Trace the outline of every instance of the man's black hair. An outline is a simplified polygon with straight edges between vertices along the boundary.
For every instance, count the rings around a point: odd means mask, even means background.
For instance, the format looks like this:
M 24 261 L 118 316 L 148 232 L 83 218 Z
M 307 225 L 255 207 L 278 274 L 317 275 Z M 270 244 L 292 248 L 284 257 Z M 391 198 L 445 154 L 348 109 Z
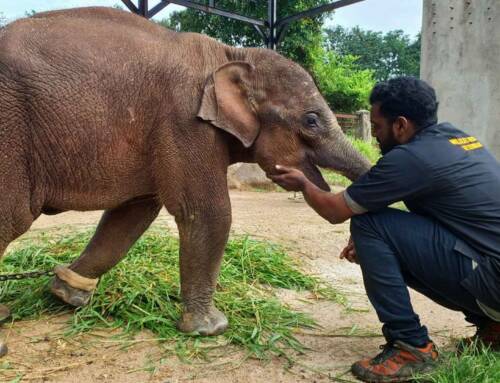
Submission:
M 383 116 L 393 121 L 399 116 L 405 117 L 413 122 L 419 130 L 437 123 L 437 114 L 438 104 L 436 97 L 435 90 L 425 82 L 414 77 L 406 76 L 391 79 L 386 82 L 381 82 L 376 84 L 370 95 L 370 104 L 380 103 L 380 111 Z

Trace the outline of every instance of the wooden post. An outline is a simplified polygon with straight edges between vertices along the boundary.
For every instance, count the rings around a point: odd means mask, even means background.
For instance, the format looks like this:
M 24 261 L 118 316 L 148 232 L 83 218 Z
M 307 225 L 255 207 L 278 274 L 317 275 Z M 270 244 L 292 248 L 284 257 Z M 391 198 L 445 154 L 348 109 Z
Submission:
M 361 110 L 356 112 L 357 120 L 355 131 L 355 137 L 362 140 L 367 142 L 371 142 L 371 130 L 370 115 L 369 111 L 365 110 Z

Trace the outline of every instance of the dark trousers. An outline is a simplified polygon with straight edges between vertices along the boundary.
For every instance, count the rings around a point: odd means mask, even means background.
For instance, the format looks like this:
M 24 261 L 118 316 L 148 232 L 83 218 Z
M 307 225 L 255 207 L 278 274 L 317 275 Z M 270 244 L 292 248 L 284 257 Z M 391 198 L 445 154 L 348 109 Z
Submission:
M 458 239 L 451 233 L 435 221 L 423 216 L 394 209 L 385 209 L 376 213 L 370 213 L 354 216 L 351 220 L 351 233 L 362 272 L 367 295 L 383 325 L 382 331 L 388 342 L 400 340 L 415 346 L 425 345 L 429 338 L 426 327 L 421 325 L 418 315 L 413 311 L 407 286 L 411 287 L 441 305 L 453 310 L 462 311 L 469 322 L 479 325 L 487 318 L 478 306 L 474 297 L 461 286 L 461 281 L 472 272 L 472 259 L 455 250 Z

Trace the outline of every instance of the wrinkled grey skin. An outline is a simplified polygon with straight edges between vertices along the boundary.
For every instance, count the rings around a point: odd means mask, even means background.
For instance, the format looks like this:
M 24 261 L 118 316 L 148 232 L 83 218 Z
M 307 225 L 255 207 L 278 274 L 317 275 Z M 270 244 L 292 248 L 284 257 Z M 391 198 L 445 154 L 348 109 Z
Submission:
M 11 241 L 28 230 L 33 221 L 42 213 L 53 214 L 68 210 L 105 210 L 92 241 L 70 268 L 84 277 L 97 278 L 116 264 L 154 220 L 163 206 L 174 216 L 179 229 L 181 288 L 184 310 L 178 326 L 184 332 L 196 331 L 208 335 L 221 333 L 227 326 L 227 319 L 213 305 L 212 299 L 231 222 L 231 210 L 226 181 L 227 166 L 236 162 L 256 162 L 270 175 L 277 163 L 300 168 L 318 187 L 328 188 L 315 165 L 336 169 L 353 180 L 368 170 L 369 164 L 346 140 L 335 118 L 309 76 L 301 67 L 269 50 L 232 48 L 202 35 L 169 31 L 135 15 L 108 8 L 86 8 L 44 13 L 12 23 L 0 32 L 0 255 Z M 71 304 L 85 304 L 85 296 L 56 279 L 52 290 Z

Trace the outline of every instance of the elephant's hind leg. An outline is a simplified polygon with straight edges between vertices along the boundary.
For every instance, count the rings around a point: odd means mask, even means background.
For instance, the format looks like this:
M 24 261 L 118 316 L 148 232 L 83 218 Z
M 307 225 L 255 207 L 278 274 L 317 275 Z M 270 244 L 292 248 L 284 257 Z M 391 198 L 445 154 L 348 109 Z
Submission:
M 0 258 L 9 244 L 28 230 L 35 219 L 40 213 L 40 208 L 31 205 L 31 187 L 28 178 L 25 174 L 24 168 L 19 170 L 20 166 L 9 161 L 0 160 Z M 0 146 L 0 159 L 2 152 Z
M 102 217 L 93 237 L 79 258 L 70 265 L 69 269 L 79 277 L 94 279 L 99 277 L 113 267 L 121 260 L 136 241 L 152 223 L 159 213 L 161 206 L 155 199 L 133 201 L 105 212 Z M 64 301 L 74 306 L 81 306 L 87 304 L 91 295 L 91 291 L 72 287 L 56 275 L 52 285 L 52 292 Z
M 12 160 L 0 162 L 0 258 L 2 257 L 9 244 L 29 229 L 35 217 L 32 210 L 37 210 L 31 206 L 31 200 L 29 183 L 24 171 L 21 171 L 19 164 L 15 163 L 16 155 L 11 155 L 2 158 Z M 0 323 L 7 321 L 10 317 L 10 309 L 6 306 L 0 303 Z M 0 357 L 4 356 L 7 352 L 7 345 L 2 341 L 0 341 Z

